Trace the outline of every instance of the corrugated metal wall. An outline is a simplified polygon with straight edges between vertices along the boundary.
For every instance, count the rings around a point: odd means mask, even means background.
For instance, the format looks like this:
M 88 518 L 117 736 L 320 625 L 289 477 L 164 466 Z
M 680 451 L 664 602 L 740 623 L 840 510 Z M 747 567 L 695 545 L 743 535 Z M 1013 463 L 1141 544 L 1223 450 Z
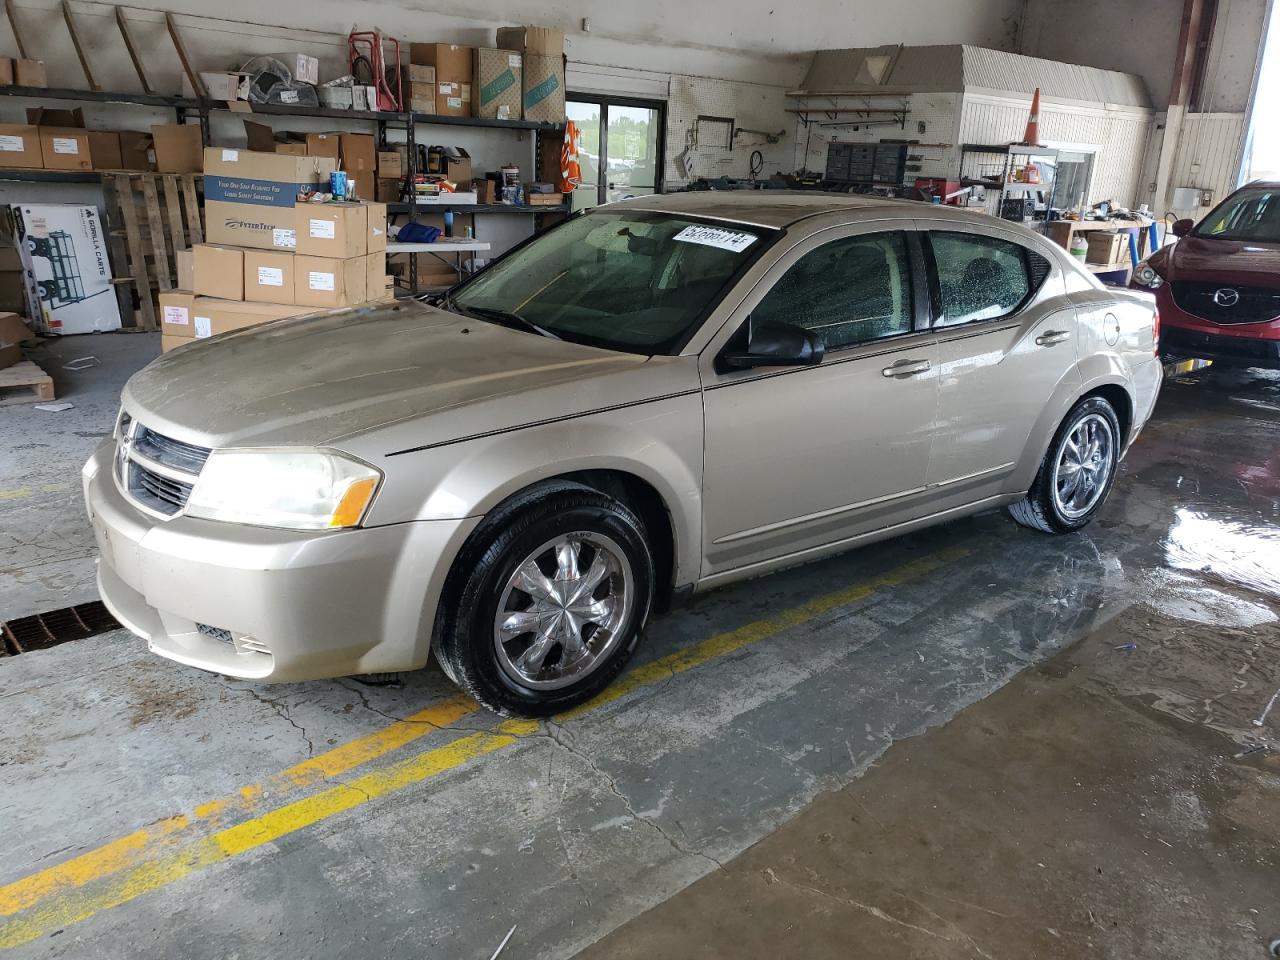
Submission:
M 1095 107 L 1072 107 L 1042 101 L 1040 116 L 1040 141 L 1096 146 L 1095 163 L 1089 199 L 1090 203 L 1111 199 L 1122 205 L 1135 206 L 1145 200 L 1140 187 L 1143 154 L 1154 123 L 1154 116 L 1146 111 L 1101 110 Z M 1023 138 L 1030 100 L 1023 101 L 966 95 L 962 106 L 958 143 L 1008 143 Z M 966 176 L 978 174 L 977 169 L 962 171 Z
M 1171 188 L 1190 187 L 1212 191 L 1211 205 L 1173 211 L 1176 215 L 1197 218 L 1208 212 L 1209 206 L 1215 205 L 1235 189 L 1242 141 L 1245 131 L 1245 118 L 1243 114 L 1225 113 L 1205 113 L 1185 115 L 1171 174 Z

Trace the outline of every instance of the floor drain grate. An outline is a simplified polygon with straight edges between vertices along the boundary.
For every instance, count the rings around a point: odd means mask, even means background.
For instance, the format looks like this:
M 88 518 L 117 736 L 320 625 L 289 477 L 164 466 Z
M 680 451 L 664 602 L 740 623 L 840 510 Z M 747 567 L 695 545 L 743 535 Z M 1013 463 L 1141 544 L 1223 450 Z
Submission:
M 120 625 L 100 601 L 94 601 L 0 623 L 3 645 L 0 655 L 14 655 L 55 646 L 73 640 L 81 639 L 112 630 L 121 629 Z

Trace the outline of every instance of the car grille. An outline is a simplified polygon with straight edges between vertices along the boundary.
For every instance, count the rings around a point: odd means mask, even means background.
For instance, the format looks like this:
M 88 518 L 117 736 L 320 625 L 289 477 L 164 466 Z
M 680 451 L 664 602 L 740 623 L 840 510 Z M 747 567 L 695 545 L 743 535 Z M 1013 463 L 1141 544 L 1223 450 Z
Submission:
M 1280 317 L 1280 289 L 1215 283 L 1193 282 L 1173 282 L 1171 289 L 1174 302 L 1179 308 L 1193 316 L 1218 324 L 1241 324 L 1266 322 Z
M 174 516 L 186 505 L 195 483 L 211 451 L 161 434 L 123 414 L 117 432 L 116 475 L 121 487 L 133 502 L 144 509 L 163 516 Z

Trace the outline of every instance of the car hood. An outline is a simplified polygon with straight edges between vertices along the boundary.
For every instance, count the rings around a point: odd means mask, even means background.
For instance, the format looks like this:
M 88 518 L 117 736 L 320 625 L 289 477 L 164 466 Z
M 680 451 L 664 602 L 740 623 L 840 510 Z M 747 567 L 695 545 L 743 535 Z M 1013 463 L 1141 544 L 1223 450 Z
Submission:
M 1266 244 L 1187 236 L 1161 251 L 1153 265 L 1170 281 L 1201 281 L 1235 283 L 1258 286 L 1280 288 L 1280 245 Z
M 129 380 L 122 398 L 127 411 L 154 429 L 208 447 L 259 445 L 324 445 L 418 417 L 433 421 L 419 436 L 424 444 L 513 425 L 512 404 L 493 401 L 536 396 L 547 409 L 520 409 L 529 421 L 560 415 L 582 402 L 573 386 L 644 367 L 648 358 L 550 339 L 411 302 L 399 305 L 343 311 L 279 321 L 198 342 L 160 357 Z M 633 393 L 643 378 L 626 378 Z

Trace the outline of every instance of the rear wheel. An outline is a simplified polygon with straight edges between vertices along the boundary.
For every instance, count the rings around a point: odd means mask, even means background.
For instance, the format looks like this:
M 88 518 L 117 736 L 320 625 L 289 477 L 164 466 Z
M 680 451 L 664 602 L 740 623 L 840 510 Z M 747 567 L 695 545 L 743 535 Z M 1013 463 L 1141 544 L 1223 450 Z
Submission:
M 1021 525 L 1048 533 L 1065 533 L 1080 529 L 1091 521 L 1107 498 L 1115 478 L 1121 445 L 1121 434 L 1118 419 L 1110 403 L 1102 397 L 1089 397 L 1077 404 L 1060 426 L 1025 499 L 1009 506 L 1010 514 Z
M 635 650 L 652 602 L 653 565 L 642 522 L 626 505 L 591 488 L 576 483 L 554 482 L 538 486 L 493 512 L 476 531 L 456 562 L 437 623 L 435 650 L 446 674 L 484 705 L 502 714 L 543 716 L 566 710 L 591 698 L 615 678 Z

